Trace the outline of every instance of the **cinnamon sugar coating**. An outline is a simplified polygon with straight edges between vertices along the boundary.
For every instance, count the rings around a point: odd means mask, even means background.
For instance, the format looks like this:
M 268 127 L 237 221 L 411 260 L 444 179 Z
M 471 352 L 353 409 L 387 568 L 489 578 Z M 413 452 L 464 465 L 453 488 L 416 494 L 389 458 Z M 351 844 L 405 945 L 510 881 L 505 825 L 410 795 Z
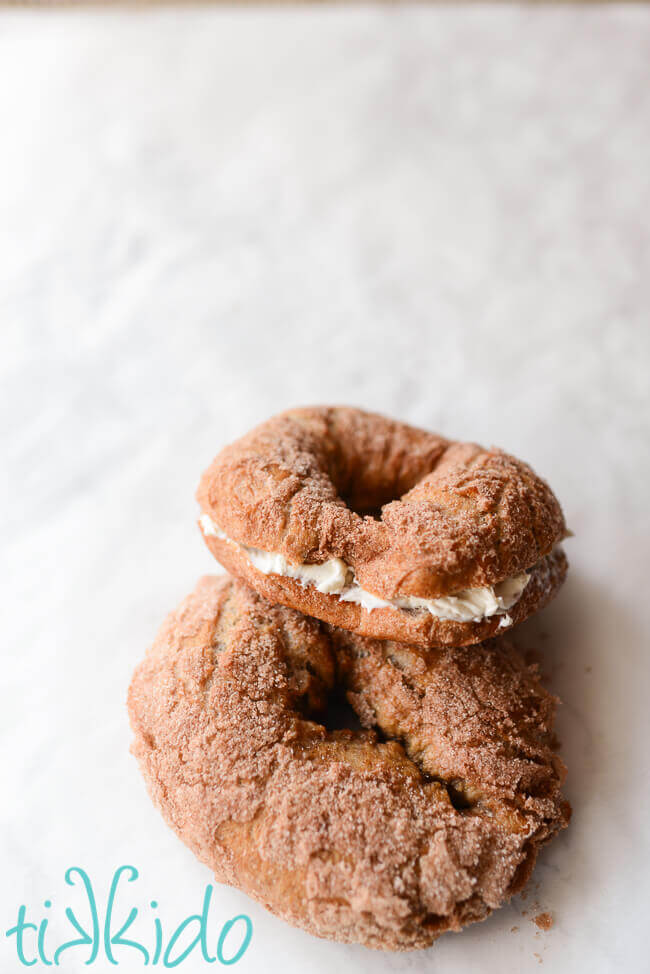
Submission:
M 540 685 L 536 675 L 506 640 L 493 640 L 473 649 L 443 648 L 424 654 L 412 647 L 362 638 L 268 602 L 242 583 L 227 577 L 205 577 L 166 623 L 132 679 L 128 702 L 136 755 L 152 797 L 171 826 L 220 881 L 237 886 L 284 919 L 319 936 L 385 949 L 428 947 L 442 932 L 482 918 L 525 884 L 540 846 L 568 823 L 569 808 L 559 791 L 566 770 L 552 748 L 555 701 Z M 327 730 L 320 721 L 334 688 L 342 688 L 366 730 Z
M 279 554 L 294 564 L 319 564 L 338 557 L 351 567 L 359 586 L 384 599 L 413 596 L 432 600 L 468 589 L 494 585 L 521 572 L 532 571 L 534 582 L 509 614 L 515 624 L 535 611 L 556 593 L 566 574 L 566 558 L 553 547 L 568 534 L 561 509 L 551 489 L 524 463 L 500 451 L 465 443 L 457 443 L 373 413 L 345 407 L 317 407 L 291 410 L 269 420 L 220 452 L 203 476 L 196 495 L 202 510 L 235 542 Z M 424 646 L 470 644 L 497 633 L 504 616 L 493 616 L 478 623 L 443 620 L 424 612 L 393 607 L 370 611 L 279 575 L 264 576 L 239 552 L 218 537 L 205 537 L 207 545 L 228 571 L 244 579 L 266 597 L 364 635 L 410 641 Z

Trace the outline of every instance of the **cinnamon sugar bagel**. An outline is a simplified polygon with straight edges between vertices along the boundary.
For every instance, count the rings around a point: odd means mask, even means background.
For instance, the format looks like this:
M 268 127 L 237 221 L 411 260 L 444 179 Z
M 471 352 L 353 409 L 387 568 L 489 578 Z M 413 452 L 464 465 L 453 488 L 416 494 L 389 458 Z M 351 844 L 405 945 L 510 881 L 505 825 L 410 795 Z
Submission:
M 223 566 L 269 599 L 360 634 L 432 647 L 477 643 L 520 622 L 546 603 L 558 591 L 567 571 L 566 557 L 557 546 L 567 532 L 560 505 L 549 487 L 525 463 L 498 450 L 452 441 L 378 415 L 343 406 L 288 410 L 266 422 L 221 451 L 202 478 L 196 495 L 201 509 L 200 526 L 207 545 Z
M 321 937 L 392 950 L 427 947 L 443 932 L 482 918 L 525 885 L 540 846 L 567 824 L 570 810 L 559 791 L 566 770 L 551 748 L 555 703 L 507 640 L 497 639 L 473 649 L 444 647 L 425 654 L 409 646 L 361 638 L 268 602 L 239 581 L 206 576 L 165 625 L 132 679 L 128 703 L 137 757 L 152 798 L 181 838 L 221 881 L 241 888 L 278 916 Z M 327 730 L 321 721 L 336 686 L 344 691 L 366 730 Z

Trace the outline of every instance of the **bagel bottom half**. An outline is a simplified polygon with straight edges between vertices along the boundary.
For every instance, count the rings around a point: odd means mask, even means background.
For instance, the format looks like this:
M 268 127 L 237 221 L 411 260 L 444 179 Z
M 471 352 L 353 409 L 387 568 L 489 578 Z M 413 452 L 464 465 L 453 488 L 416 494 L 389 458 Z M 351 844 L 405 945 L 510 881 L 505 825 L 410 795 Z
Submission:
M 568 565 L 563 549 L 557 547 L 528 570 L 530 578 L 522 594 L 506 614 L 494 614 L 479 621 L 457 621 L 437 617 L 426 610 L 412 610 L 389 607 L 366 610 L 359 604 L 342 600 L 338 595 L 322 593 L 312 585 L 305 585 L 294 578 L 271 573 L 265 574 L 256 568 L 242 547 L 222 538 L 202 533 L 210 551 L 228 572 L 244 581 L 270 601 L 280 603 L 360 635 L 383 639 L 393 639 L 427 648 L 445 645 L 457 646 L 475 644 L 503 633 L 526 619 L 543 607 L 557 594 L 566 577 Z
M 424 653 L 405 645 L 362 638 L 268 602 L 240 582 L 223 576 L 205 578 L 167 621 L 132 679 L 128 701 L 136 754 L 152 798 L 181 838 L 222 882 L 239 887 L 283 919 L 321 937 L 392 950 L 427 947 L 443 932 L 482 918 L 525 884 L 540 846 L 567 824 L 570 810 L 559 791 L 566 770 L 553 750 L 554 701 L 508 641 L 501 639 L 470 648 L 444 648 Z M 362 728 L 327 730 L 328 701 L 344 693 Z

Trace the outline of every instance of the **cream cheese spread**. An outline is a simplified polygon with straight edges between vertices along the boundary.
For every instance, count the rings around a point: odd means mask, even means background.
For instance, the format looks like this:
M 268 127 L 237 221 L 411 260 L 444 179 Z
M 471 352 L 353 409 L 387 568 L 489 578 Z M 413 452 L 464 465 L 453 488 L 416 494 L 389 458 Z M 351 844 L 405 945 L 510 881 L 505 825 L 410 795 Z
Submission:
M 353 569 L 339 558 L 332 558 L 321 564 L 293 564 L 280 553 L 270 552 L 236 542 L 225 534 L 206 513 L 199 518 L 203 534 L 220 538 L 244 552 L 252 564 L 263 574 L 273 574 L 297 579 L 303 586 L 311 586 L 321 593 L 335 595 L 342 601 L 356 603 L 369 612 L 379 608 L 391 608 L 426 611 L 439 619 L 463 622 L 478 622 L 495 615 L 503 615 L 501 626 L 509 625 L 512 620 L 507 614 L 521 596 L 531 577 L 524 571 L 492 586 L 469 588 L 452 595 L 435 598 L 421 598 L 414 595 L 385 599 L 362 588 L 355 579 Z

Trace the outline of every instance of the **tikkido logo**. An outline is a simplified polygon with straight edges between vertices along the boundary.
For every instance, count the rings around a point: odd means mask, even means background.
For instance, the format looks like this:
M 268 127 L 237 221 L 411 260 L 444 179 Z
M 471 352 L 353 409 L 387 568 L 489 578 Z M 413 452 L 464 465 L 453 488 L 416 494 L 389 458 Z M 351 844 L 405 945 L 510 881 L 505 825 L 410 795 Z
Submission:
M 114 872 L 104 912 L 100 914 L 90 876 L 80 867 L 71 867 L 65 873 L 65 883 L 72 887 L 77 886 L 84 900 L 84 911 L 75 913 L 69 905 L 65 909 L 65 917 L 75 936 L 56 945 L 48 926 L 51 916 L 52 900 L 44 900 L 45 916 L 36 922 L 29 918 L 25 904 L 19 907 L 16 923 L 4 933 L 11 941 L 14 937 L 18 960 L 24 966 L 30 967 L 38 963 L 48 966 L 58 966 L 73 955 L 86 965 L 105 960 L 116 966 L 122 964 L 132 970 L 137 954 L 143 966 L 177 967 L 192 954 L 210 964 L 234 965 L 243 957 L 251 942 L 253 929 L 251 920 L 245 913 L 234 916 L 221 925 L 218 935 L 210 936 L 210 907 L 214 886 L 208 885 L 205 890 L 201 912 L 185 916 L 169 935 L 165 934 L 160 917 L 155 915 L 158 905 L 157 900 L 151 900 L 149 906 L 153 914 L 153 931 L 150 916 L 146 920 L 142 915 L 137 925 L 136 920 L 143 911 L 124 902 L 128 889 L 125 884 L 135 882 L 140 874 L 134 866 L 123 865 Z M 150 934 L 143 940 L 135 938 L 136 929 L 147 927 Z M 118 907 L 118 888 L 121 902 Z

